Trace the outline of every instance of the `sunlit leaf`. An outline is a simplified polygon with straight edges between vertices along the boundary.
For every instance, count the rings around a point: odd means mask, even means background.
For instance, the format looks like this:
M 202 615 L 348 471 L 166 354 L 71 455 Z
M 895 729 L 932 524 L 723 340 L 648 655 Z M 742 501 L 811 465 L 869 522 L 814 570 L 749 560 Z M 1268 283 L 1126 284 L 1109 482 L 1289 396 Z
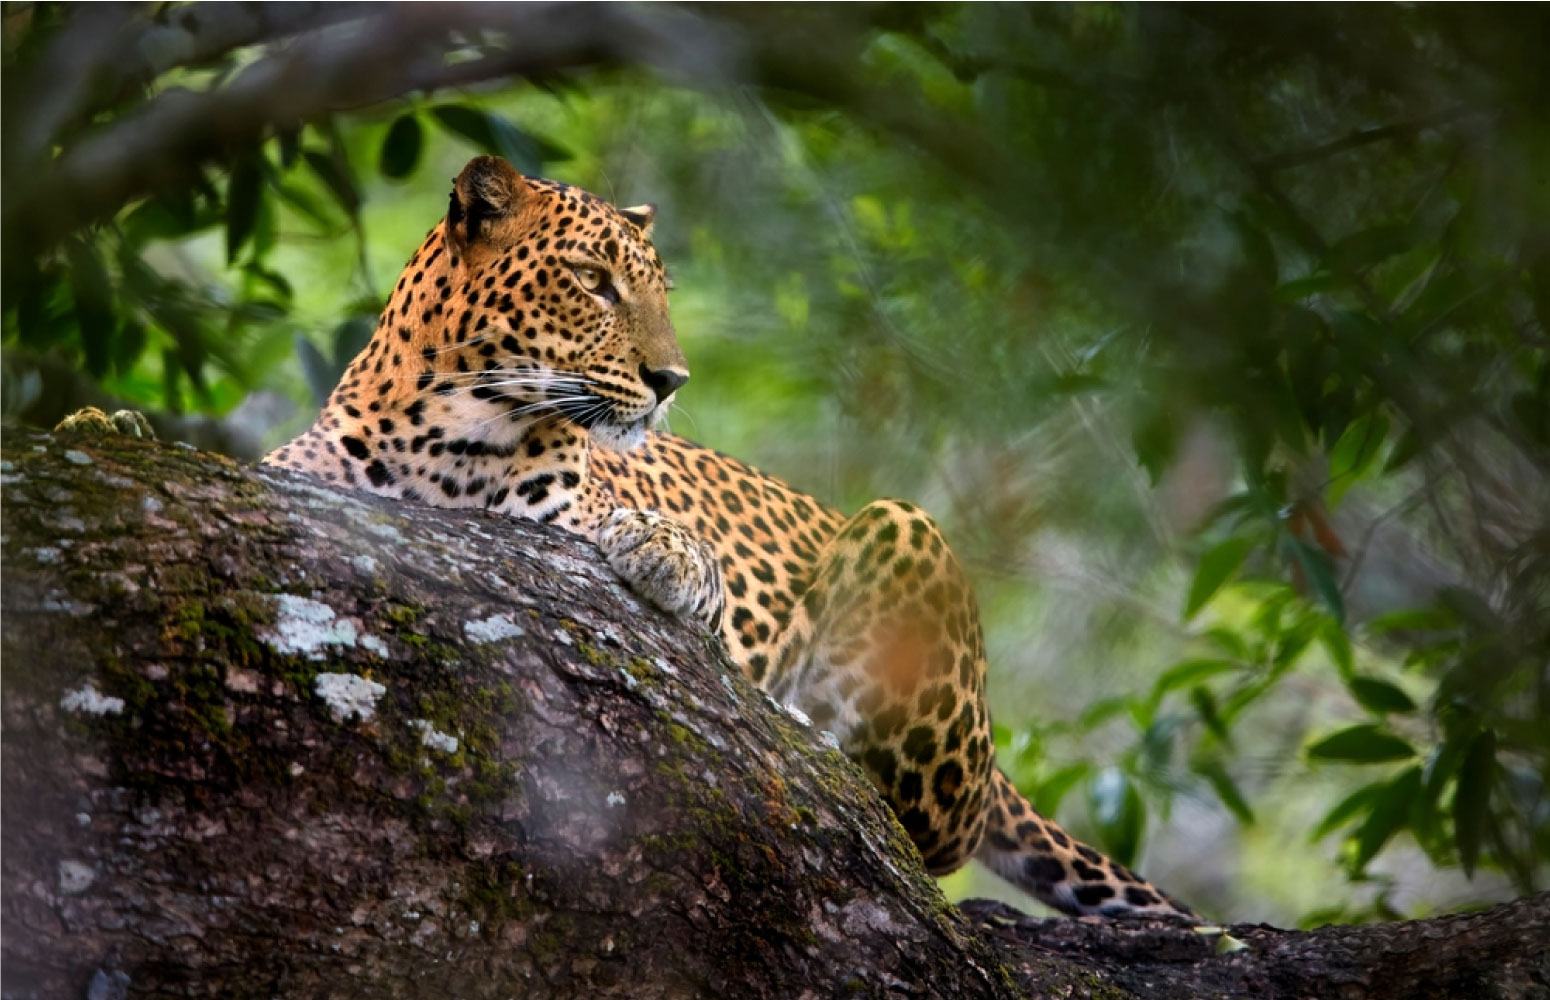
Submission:
M 1208 550 L 1201 558 L 1190 586 L 1184 610 L 1185 621 L 1192 619 L 1219 589 L 1225 583 L 1237 573 L 1252 546 L 1251 540 L 1240 537 L 1232 537 Z
M 1331 452 L 1329 458 L 1330 465 L 1329 484 L 1326 490 L 1326 501 L 1332 507 L 1338 504 L 1342 496 L 1364 473 L 1376 457 L 1386 440 L 1389 427 L 1389 420 L 1380 413 L 1370 413 L 1350 423 Z
M 1481 844 L 1488 826 L 1490 815 L 1489 807 L 1496 770 L 1497 739 L 1493 730 L 1485 730 L 1475 737 L 1460 766 L 1453 806 L 1455 837 L 1461 863 L 1466 873 L 1472 875 L 1477 863 Z
M 1376 763 L 1408 759 L 1416 755 L 1413 747 L 1405 740 L 1372 724 L 1360 724 L 1337 732 L 1308 747 L 1308 755 L 1313 759 L 1362 763 Z
M 1174 665 L 1160 675 L 1154 684 L 1152 692 L 1152 700 L 1159 700 L 1171 690 L 1192 685 L 1214 675 L 1240 669 L 1240 665 L 1235 661 L 1223 659 L 1193 659 Z

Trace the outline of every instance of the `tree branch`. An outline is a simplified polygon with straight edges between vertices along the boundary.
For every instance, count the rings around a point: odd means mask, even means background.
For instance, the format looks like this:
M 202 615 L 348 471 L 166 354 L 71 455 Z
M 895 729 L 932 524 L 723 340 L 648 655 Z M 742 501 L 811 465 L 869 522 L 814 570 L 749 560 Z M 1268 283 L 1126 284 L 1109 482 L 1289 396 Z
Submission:
M 737 675 L 716 641 L 646 609 L 613 577 L 589 545 L 553 529 L 476 512 L 422 508 L 331 491 L 312 481 L 154 442 L 75 439 L 5 428 L 3 474 L 3 826 L 0 987 L 9 998 L 122 995 L 576 997 L 1267 997 L 1337 996 L 1360 984 L 1367 998 L 1426 996 L 1427 981 L 1457 995 L 1529 996 L 1544 967 L 1550 896 L 1479 915 L 1302 934 L 1252 926 L 1231 929 L 1249 948 L 1217 958 L 1211 935 L 1172 925 L 1033 920 L 994 903 L 948 907 L 897 824 L 854 766 Z

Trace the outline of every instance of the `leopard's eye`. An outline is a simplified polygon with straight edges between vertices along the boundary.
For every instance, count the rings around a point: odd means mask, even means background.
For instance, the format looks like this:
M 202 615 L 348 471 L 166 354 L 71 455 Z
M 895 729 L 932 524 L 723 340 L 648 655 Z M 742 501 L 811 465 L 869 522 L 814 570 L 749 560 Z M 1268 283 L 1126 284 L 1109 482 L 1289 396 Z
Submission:
M 574 272 L 580 285 L 587 291 L 597 293 L 601 291 L 608 283 L 608 277 L 606 273 L 598 268 L 583 266 L 574 267 Z

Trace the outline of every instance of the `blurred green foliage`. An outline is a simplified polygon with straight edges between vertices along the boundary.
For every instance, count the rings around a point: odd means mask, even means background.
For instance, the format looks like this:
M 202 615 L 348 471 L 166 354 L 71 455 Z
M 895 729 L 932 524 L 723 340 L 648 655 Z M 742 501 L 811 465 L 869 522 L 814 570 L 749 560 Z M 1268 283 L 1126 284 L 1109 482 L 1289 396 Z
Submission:
M 1544 11 L 1450 7 L 1190 7 L 1094 5 L 802 9 L 777 30 L 745 9 L 702 12 L 741 37 L 854 38 L 844 78 L 817 84 L 781 63 L 735 87 L 714 78 L 673 85 L 635 68 L 545 73 L 535 82 L 401 95 L 351 113 L 280 122 L 52 244 L 7 243 L 4 347 L 62 357 L 113 394 L 149 410 L 225 412 L 258 388 L 289 394 L 307 415 L 270 433 L 275 442 L 299 428 L 367 337 L 402 261 L 442 213 L 449 180 L 469 155 L 487 151 L 626 203 L 659 203 L 658 244 L 676 278 L 675 317 L 695 372 L 673 429 L 751 460 L 838 507 L 901 494 L 930 506 L 971 569 L 985 607 L 1002 764 L 1036 802 L 1129 863 L 1154 839 L 1177 874 L 1157 878 L 1207 913 L 1262 918 L 1357 919 L 1542 887 L 1550 842 L 1550 124 L 1545 117 Z M 165 73 L 94 119 L 99 128 L 176 89 L 218 90 L 257 57 L 251 47 Z M 8 99 L 69 18 L 61 7 L 23 5 L 5 15 Z M 1418 880 L 1416 869 L 1496 873 L 1470 889 Z M 8 413 L 30 404 L 8 380 Z

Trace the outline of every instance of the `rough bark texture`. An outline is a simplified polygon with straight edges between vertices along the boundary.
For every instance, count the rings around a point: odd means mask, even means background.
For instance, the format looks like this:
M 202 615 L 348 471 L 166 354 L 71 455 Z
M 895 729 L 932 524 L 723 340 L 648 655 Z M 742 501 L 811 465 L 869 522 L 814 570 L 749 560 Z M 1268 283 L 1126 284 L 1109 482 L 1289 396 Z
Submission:
M 1217 958 L 1206 935 L 1173 927 L 1032 920 L 993 903 L 950 908 L 863 777 L 814 731 L 772 706 L 729 667 L 716 642 L 642 607 L 581 542 L 552 530 L 493 517 L 383 503 L 170 445 L 118 439 L 97 442 L 8 429 L 4 439 L 3 990 L 5 997 L 237 996 L 678 997 L 1544 996 L 1550 898 L 1428 923 L 1294 933 L 1251 927 L 1233 930 L 1250 948 Z

